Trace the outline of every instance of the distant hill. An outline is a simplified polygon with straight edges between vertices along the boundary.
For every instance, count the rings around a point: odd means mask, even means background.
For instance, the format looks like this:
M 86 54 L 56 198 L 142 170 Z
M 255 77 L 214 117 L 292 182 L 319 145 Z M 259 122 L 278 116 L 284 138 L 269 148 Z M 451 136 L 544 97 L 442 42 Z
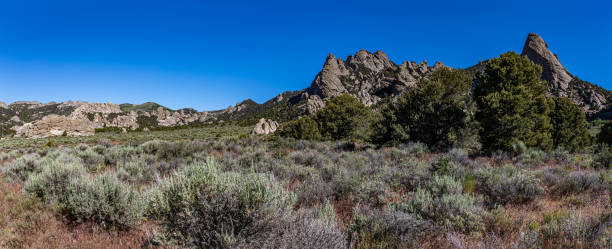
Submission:
M 125 112 L 133 111 L 137 111 L 150 112 L 154 111 L 161 107 L 166 110 L 172 111 L 171 109 L 156 103 L 152 102 L 148 102 L 138 105 L 136 105 L 127 103 L 121 104 L 119 105 L 121 110 Z

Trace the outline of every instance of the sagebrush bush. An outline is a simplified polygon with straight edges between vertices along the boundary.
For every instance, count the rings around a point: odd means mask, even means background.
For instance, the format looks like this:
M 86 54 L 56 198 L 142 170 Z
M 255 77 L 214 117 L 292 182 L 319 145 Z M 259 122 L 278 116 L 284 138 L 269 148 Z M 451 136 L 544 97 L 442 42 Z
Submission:
M 500 205 L 504 205 L 509 203 L 514 204 L 522 204 L 530 202 L 546 192 L 542 186 L 540 180 L 531 173 L 525 170 L 515 168 L 512 166 L 508 165 L 502 168 L 484 168 L 477 171 L 476 176 L 479 181 L 479 189 L 486 195 L 488 203 L 491 205 L 499 204 Z
M 36 196 L 49 203 L 56 205 L 62 213 L 72 220 L 78 222 L 93 221 L 102 226 L 108 228 L 115 227 L 121 229 L 126 229 L 138 225 L 142 220 L 143 212 L 145 208 L 143 200 L 138 193 L 121 184 L 114 175 L 107 174 L 96 177 L 92 180 L 87 176 L 82 165 L 76 164 L 62 164 L 53 162 L 45 166 L 40 173 L 31 175 L 26 183 L 24 188 L 25 192 Z
M 428 185 L 428 189 L 417 189 L 409 199 L 392 205 L 392 210 L 410 213 L 424 219 L 430 219 L 442 226 L 448 229 L 455 229 L 464 232 L 475 232 L 482 231 L 484 227 L 482 216 L 484 211 L 473 197 L 462 193 L 462 185 L 449 176 L 436 176 L 430 185 Z
M 600 168 L 604 168 L 611 169 L 612 167 L 612 150 L 609 145 L 600 145 L 597 149 L 597 151 L 594 157 L 595 165 L 596 167 Z
M 347 238 L 346 234 L 338 224 L 334 221 L 335 213 L 332 205 L 328 202 L 321 208 L 317 208 L 302 210 L 293 218 L 289 219 L 283 223 L 284 227 L 278 234 L 274 234 L 261 240 L 250 240 L 243 244 L 235 246 L 237 248 L 275 248 L 289 249 L 312 248 L 320 248 L 343 249 L 347 248 Z
M 84 165 L 88 168 L 93 168 L 103 163 L 104 163 L 104 157 L 93 150 L 91 149 L 86 149 L 84 150 L 77 150 L 76 155 L 79 159 L 80 158 Z
M 136 226 L 141 223 L 146 205 L 140 194 L 131 189 L 120 182 L 115 175 L 106 173 L 91 180 L 84 178 L 80 178 L 71 184 L 71 188 L 67 197 L 68 203 L 60 203 L 62 210 L 66 213 L 73 219 L 79 222 L 88 221 L 93 221 L 105 227 L 116 227 L 121 229 L 125 229 Z
M 358 205 L 354 208 L 354 216 L 349 227 L 351 248 L 415 248 L 420 246 L 422 241 L 428 239 L 428 236 L 434 236 L 434 227 L 429 221 L 423 220 L 412 214 L 391 210 L 382 211 L 370 209 L 366 207 Z
M 360 184 L 356 191 L 357 195 L 357 200 L 362 203 L 372 203 L 373 205 L 380 206 L 387 204 L 392 195 L 392 190 L 384 182 L 376 180 L 370 180 L 364 182 Z
M 27 154 L 20 157 L 15 160 L 6 167 L 2 168 L 3 174 L 9 179 L 15 181 L 24 181 L 28 178 L 31 173 L 39 172 L 41 170 L 40 166 L 40 162 L 41 158 L 38 154 Z
M 606 186 L 602 182 L 597 173 L 591 173 L 583 171 L 573 171 L 568 174 L 560 181 L 554 186 L 554 190 L 556 194 L 563 195 L 571 194 L 590 193 L 599 193 L 605 190 Z
M 295 200 L 294 196 L 286 193 L 272 178 L 258 174 L 220 173 L 213 160 L 209 159 L 206 163 L 194 163 L 174 175 L 160 186 L 149 193 L 149 214 L 159 220 L 168 235 L 182 245 L 203 248 L 221 248 L 229 247 L 241 241 L 248 241 L 250 237 L 261 236 L 273 229 L 275 222 L 289 212 Z
M 537 232 L 539 238 L 538 243 L 540 247 L 549 248 L 605 248 L 610 246 L 612 241 L 607 233 L 609 224 L 605 224 L 611 220 L 610 214 L 602 214 L 591 216 L 585 216 L 579 211 L 555 211 L 545 214 L 541 224 L 537 225 L 534 230 Z

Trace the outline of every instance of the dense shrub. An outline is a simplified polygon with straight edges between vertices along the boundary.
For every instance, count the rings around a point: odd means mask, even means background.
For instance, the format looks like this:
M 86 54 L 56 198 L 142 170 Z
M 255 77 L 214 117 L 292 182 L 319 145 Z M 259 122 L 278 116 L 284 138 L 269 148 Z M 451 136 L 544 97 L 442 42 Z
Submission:
M 514 168 L 513 166 L 508 165 L 502 168 L 487 168 L 481 169 L 476 172 L 476 176 L 479 181 L 479 189 L 486 195 L 488 203 L 492 205 L 496 204 L 503 205 L 510 203 L 513 204 L 521 204 L 530 202 L 539 196 L 545 193 L 545 189 L 542 187 L 539 179 L 529 172 L 521 169 Z
M 455 229 L 464 232 L 476 232 L 484 230 L 484 224 L 482 219 L 483 209 L 477 204 L 475 199 L 471 195 L 462 194 L 462 185 L 449 176 L 435 176 L 433 181 L 427 185 L 427 189 L 417 189 L 408 200 L 391 205 L 392 210 L 414 214 L 418 217 L 425 219 L 430 219 L 434 221 L 438 224 L 448 229 Z
M 483 73 L 477 75 L 477 83 L 474 90 L 474 95 L 478 108 L 476 117 L 482 126 L 481 135 L 481 140 L 484 148 L 491 152 L 500 149 L 507 151 L 511 149 L 511 145 L 522 140 L 528 147 L 533 147 L 544 150 L 551 150 L 553 143 L 550 131 L 552 129 L 549 116 L 551 104 L 545 95 L 547 91 L 547 83 L 541 79 L 541 68 L 525 56 L 521 56 L 513 52 L 509 52 L 487 62 Z
M 86 167 L 91 168 L 104 163 L 104 157 L 92 149 L 79 150 L 79 148 L 76 153 L 76 156 L 81 159 L 81 160 Z
M 598 146 L 596 154 L 594 156 L 595 165 L 599 168 L 606 168 L 611 169 L 612 167 L 612 148 L 609 147 L 611 146 L 605 145 L 601 145 L 599 146 Z
M 106 228 L 114 227 L 124 229 L 138 225 L 142 220 L 143 212 L 145 208 L 143 200 L 138 193 L 121 184 L 115 176 L 110 174 L 99 176 L 91 180 L 85 174 L 83 167 L 77 164 L 61 164 L 54 162 L 45 167 L 40 173 L 30 176 L 24 188 L 26 192 L 34 195 L 47 202 L 58 206 L 60 211 L 67 215 L 67 217 L 77 222 L 93 221 Z
M 545 214 L 541 223 L 535 223 L 532 229 L 538 235 L 537 246 L 544 248 L 607 248 L 612 245 L 612 241 L 609 236 L 610 232 L 606 231 L 608 226 L 606 223 L 612 220 L 610 214 L 603 214 L 591 216 L 584 215 L 578 211 L 554 211 Z
M 298 213 L 296 217 L 287 222 L 286 226 L 277 237 L 267 237 L 260 241 L 248 241 L 244 244 L 236 246 L 236 248 L 281 248 L 285 249 L 294 248 L 319 248 L 342 249 L 347 248 L 347 237 L 345 233 L 334 219 L 336 213 L 328 201 L 322 208 L 307 209 Z
M 149 194 L 150 205 L 149 214 L 159 220 L 168 235 L 182 245 L 203 248 L 210 248 L 229 247 L 237 242 L 247 241 L 251 238 L 262 236 L 274 229 L 274 223 L 290 211 L 294 201 L 294 197 L 285 193 L 280 186 L 276 184 L 272 178 L 256 174 L 220 173 L 210 158 L 206 163 L 195 163 L 186 167 L 156 189 L 152 190 Z
M 539 164 L 543 163 L 544 158 L 546 153 L 541 150 L 530 147 L 526 147 L 528 146 L 520 140 L 512 145 L 512 151 L 515 156 L 514 160 L 518 163 L 525 166 L 530 167 L 538 166 Z
M 606 187 L 599 177 L 597 173 L 591 173 L 583 171 L 575 171 L 571 172 L 561 179 L 554 188 L 555 193 L 563 196 L 569 194 L 594 193 L 599 193 L 605 190 Z
M 350 243 L 353 248 L 415 248 L 421 246 L 423 241 L 432 239 L 427 236 L 435 236 L 434 232 L 434 227 L 430 222 L 420 219 L 412 214 L 391 210 L 380 211 L 371 209 L 359 205 L 355 207 L 353 219 L 349 227 L 350 237 Z
M 39 172 L 41 170 L 40 163 L 41 157 L 37 154 L 27 154 L 20 157 L 2 169 L 4 175 L 9 179 L 15 181 L 25 181 L 31 173 Z
M 603 143 L 608 145 L 612 145 L 612 122 L 606 122 L 601 128 L 601 130 L 597 136 L 597 140 L 599 143 Z
M 357 195 L 357 199 L 362 203 L 371 203 L 377 206 L 381 206 L 388 203 L 392 192 L 390 188 L 383 182 L 375 180 L 370 180 L 364 182 L 360 184 L 356 191 Z

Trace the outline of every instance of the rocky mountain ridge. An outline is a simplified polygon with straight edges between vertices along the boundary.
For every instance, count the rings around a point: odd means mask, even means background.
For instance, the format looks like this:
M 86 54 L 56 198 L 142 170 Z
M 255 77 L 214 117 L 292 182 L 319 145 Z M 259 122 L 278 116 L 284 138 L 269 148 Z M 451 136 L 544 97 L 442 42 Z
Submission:
M 112 103 L 89 103 L 84 101 L 56 103 L 57 102 L 43 103 L 32 101 L 20 101 L 5 105 L 0 105 L 0 125 L 4 126 L 3 132 L 10 132 L 5 128 L 10 128 L 17 137 L 31 137 L 36 138 L 63 134 L 65 130 L 67 135 L 91 135 L 96 128 L 113 127 L 131 129 L 129 130 L 146 129 L 157 127 L 167 127 L 187 125 L 196 122 L 213 122 L 216 118 L 207 112 L 198 112 L 192 109 L 184 109 L 173 111 L 165 107 L 156 104 L 157 108 L 151 111 L 134 110 L 126 111 L 120 105 Z

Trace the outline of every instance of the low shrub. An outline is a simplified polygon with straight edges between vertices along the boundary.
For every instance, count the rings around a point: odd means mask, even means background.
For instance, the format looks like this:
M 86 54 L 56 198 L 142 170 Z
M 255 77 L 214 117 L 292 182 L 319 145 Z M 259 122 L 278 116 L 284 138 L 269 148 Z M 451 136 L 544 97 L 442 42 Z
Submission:
M 293 195 L 286 194 L 280 186 L 270 177 L 258 174 L 220 173 L 213 160 L 209 159 L 206 163 L 194 163 L 179 171 L 171 178 L 149 193 L 149 214 L 158 220 L 170 238 L 175 239 L 178 243 L 186 246 L 202 248 L 224 248 L 261 236 L 267 236 L 266 233 L 273 231 L 278 218 L 285 216 L 291 209 L 295 200 Z
M 428 240 L 432 238 L 428 236 L 435 236 L 434 232 L 434 226 L 428 221 L 420 219 L 412 214 L 391 210 L 382 211 L 370 209 L 359 205 L 355 207 L 353 219 L 348 229 L 350 233 L 349 239 L 352 248 L 417 248 L 422 245 L 423 240 Z
M 9 180 L 16 181 L 26 181 L 30 174 L 41 171 L 40 164 L 41 157 L 37 154 L 27 154 L 20 157 L 15 160 L 2 169 L 3 173 Z
M 546 192 L 542 186 L 540 180 L 531 173 L 524 170 L 515 168 L 509 165 L 507 165 L 502 168 L 484 168 L 477 171 L 476 176 L 479 181 L 479 190 L 485 194 L 490 205 L 504 205 L 509 203 L 514 204 L 522 204 L 530 202 Z
M 106 174 L 90 180 L 86 175 L 84 168 L 78 164 L 60 164 L 56 162 L 52 162 L 39 173 L 30 176 L 24 187 L 25 192 L 36 196 L 48 203 L 56 205 L 62 213 L 72 220 L 78 222 L 93 221 L 106 228 L 113 228 L 126 229 L 138 225 L 142 220 L 142 215 L 145 208 L 142 199 L 138 193 L 121 184 L 114 175 Z
M 583 171 L 573 171 L 566 175 L 554 188 L 555 193 L 563 196 L 568 194 L 595 193 L 599 193 L 605 190 L 607 188 L 600 179 L 597 173 L 591 173 Z
M 392 190 L 383 182 L 375 180 L 369 180 L 364 182 L 358 187 L 356 191 L 357 195 L 357 200 L 362 203 L 370 203 L 376 206 L 381 206 L 387 204 L 392 195 Z
M 418 189 L 410 198 L 399 203 L 395 203 L 390 207 L 394 210 L 413 214 L 420 218 L 433 220 L 438 224 L 448 229 L 455 229 L 464 232 L 478 232 L 484 230 L 484 225 L 482 217 L 483 209 L 477 204 L 475 198 L 469 195 L 462 194 L 462 184 L 447 176 L 436 176 L 432 182 L 427 186 L 427 190 L 423 189 Z

